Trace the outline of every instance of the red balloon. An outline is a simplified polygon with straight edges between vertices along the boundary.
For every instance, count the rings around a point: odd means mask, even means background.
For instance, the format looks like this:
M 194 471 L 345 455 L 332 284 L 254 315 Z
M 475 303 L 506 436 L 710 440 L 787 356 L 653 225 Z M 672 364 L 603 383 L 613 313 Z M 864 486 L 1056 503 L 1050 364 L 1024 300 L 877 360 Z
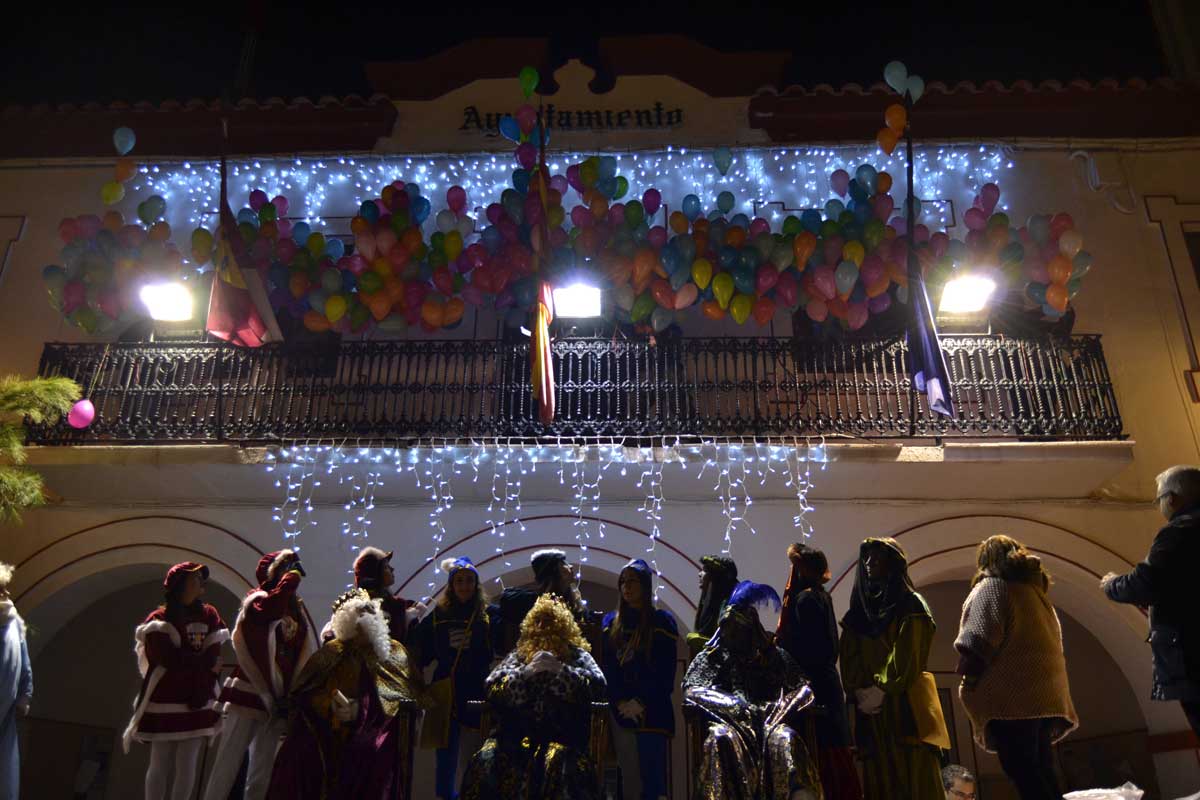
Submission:
M 755 290 L 758 295 L 763 295 L 775 287 L 779 280 L 779 273 L 776 267 L 771 263 L 760 265 L 756 274 Z
M 767 325 L 772 319 L 776 310 L 776 305 L 774 300 L 769 297 L 758 297 L 755 302 L 752 310 L 752 314 L 754 318 L 759 325 Z
M 666 280 L 659 279 L 654 281 L 651 287 L 651 294 L 656 303 L 662 307 L 668 309 L 674 309 L 675 293 Z
M 798 297 L 798 285 L 794 273 L 789 270 L 780 275 L 775 288 L 775 292 L 776 296 L 781 303 L 786 306 L 791 307 L 796 304 Z

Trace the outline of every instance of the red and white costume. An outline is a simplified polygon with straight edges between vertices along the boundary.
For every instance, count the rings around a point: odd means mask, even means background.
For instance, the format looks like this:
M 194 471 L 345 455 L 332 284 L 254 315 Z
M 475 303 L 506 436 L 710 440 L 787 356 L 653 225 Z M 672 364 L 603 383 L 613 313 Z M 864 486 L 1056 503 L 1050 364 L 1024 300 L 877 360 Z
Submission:
M 317 648 L 316 637 L 297 593 L 302 575 L 290 569 L 279 578 L 278 571 L 296 562 L 293 550 L 283 550 L 263 555 L 256 571 L 259 588 L 249 593 L 243 601 L 232 636 L 233 645 L 238 661 L 237 669 L 224 685 L 218 703 L 226 714 L 220 742 L 205 794 L 206 800 L 226 800 L 248 749 L 249 759 L 244 796 L 245 800 L 261 800 L 266 794 L 276 753 L 285 725 L 282 705 L 289 693 L 294 679 Z
M 133 715 L 122 739 L 126 753 L 131 742 L 176 741 L 186 739 L 213 736 L 219 729 L 221 719 L 215 704 L 219 688 L 217 676 L 221 645 L 231 637 L 216 608 L 204 603 L 197 609 L 187 609 L 179 619 L 168 620 L 165 608 L 155 609 L 135 631 L 135 651 L 143 681 Z

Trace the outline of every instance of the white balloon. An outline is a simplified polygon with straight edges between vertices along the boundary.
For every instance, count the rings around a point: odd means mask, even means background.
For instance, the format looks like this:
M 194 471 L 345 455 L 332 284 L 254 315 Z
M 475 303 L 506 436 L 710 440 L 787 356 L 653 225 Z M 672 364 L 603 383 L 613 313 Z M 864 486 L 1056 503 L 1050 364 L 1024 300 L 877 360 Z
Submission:
M 447 233 L 455 229 L 457 224 L 457 218 L 453 211 L 446 209 L 439 211 L 436 217 L 436 224 L 439 231 L 443 233 Z
M 905 86 L 905 89 L 910 96 L 913 103 L 917 102 L 923 94 L 925 87 L 923 79 L 916 75 L 908 76 Z
M 887 64 L 884 69 L 884 78 L 886 83 L 893 89 L 903 95 L 908 75 L 906 66 L 901 61 L 892 61 Z
M 474 217 L 464 216 L 457 220 L 456 227 L 465 240 L 470 234 L 474 233 L 475 223 Z

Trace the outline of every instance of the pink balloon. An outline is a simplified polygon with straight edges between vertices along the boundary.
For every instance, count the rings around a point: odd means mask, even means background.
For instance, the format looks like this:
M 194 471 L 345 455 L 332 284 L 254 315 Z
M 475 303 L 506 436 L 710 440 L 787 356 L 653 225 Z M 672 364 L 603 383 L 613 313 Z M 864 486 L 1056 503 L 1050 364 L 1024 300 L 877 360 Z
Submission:
M 829 312 L 828 307 L 824 301 L 820 299 L 813 299 L 807 305 L 805 310 L 808 317 L 816 322 L 823 322 L 828 316 Z
M 516 148 L 516 158 L 521 167 L 525 169 L 530 169 L 537 163 L 537 149 L 531 142 L 524 142 Z
M 67 419 L 69 425 L 76 429 L 85 429 L 92 423 L 95 417 L 96 413 L 95 407 L 91 401 L 86 399 L 82 399 L 74 403 L 68 414 Z
M 357 253 L 346 258 L 346 267 L 356 276 L 360 275 L 369 268 L 369 261 L 361 254 Z
M 845 197 L 847 193 L 850 177 L 846 170 L 839 169 L 831 174 L 830 179 L 831 186 L 836 194 L 841 197 Z
M 794 274 L 790 269 L 781 274 L 776 285 L 775 290 L 776 296 L 783 305 L 791 307 L 796 304 L 798 297 L 798 284 Z
M 762 218 L 755 218 L 750 225 L 749 232 L 752 237 L 770 231 L 770 225 L 768 221 Z
M 290 206 L 288 199 L 284 195 L 279 195 L 270 200 L 276 209 L 277 217 L 282 218 L 287 214 Z
M 991 214 L 998 202 L 1001 193 L 999 187 L 994 183 L 987 183 L 981 188 L 979 197 L 982 210 L 988 214 Z
M 827 264 L 837 264 L 841 258 L 844 241 L 841 236 L 835 234 L 825 240 L 823 249 L 824 261 Z
M 560 196 L 565 195 L 569 187 L 568 179 L 563 175 L 556 175 L 551 178 L 550 183 L 551 188 L 559 193 Z
M 674 306 L 675 310 L 682 310 L 687 308 L 694 304 L 698 298 L 698 288 L 694 283 L 688 282 L 675 293 Z
M 927 226 L 919 222 L 914 228 L 914 233 L 913 237 L 915 242 L 919 244 L 928 242 L 930 238 L 930 232 Z
M 760 265 L 756 274 L 756 279 L 755 286 L 757 294 L 762 295 L 774 288 L 778 282 L 779 278 L 779 273 L 776 267 L 771 263 Z
M 884 194 L 880 194 L 871 198 L 870 202 L 875 218 L 885 223 L 894 209 L 894 202 L 890 195 Z
M 268 203 L 268 197 L 264 191 L 257 189 L 251 192 L 249 196 L 249 207 L 256 212 Z
M 862 302 L 856 302 L 848 304 L 847 319 L 848 326 L 851 331 L 856 331 L 862 328 L 867 322 L 869 315 L 867 304 Z
M 575 164 L 569 166 L 566 171 L 566 177 L 568 184 L 578 192 L 582 193 L 584 189 L 580 174 L 580 165 Z
M 92 238 L 103 228 L 103 224 L 99 217 L 93 214 L 81 215 L 77 220 L 78 227 L 82 237 L 88 239 Z
M 930 238 L 930 244 L 931 250 L 935 258 L 941 258 L 945 253 L 948 247 L 949 239 L 948 235 L 944 232 L 939 232 L 934 234 Z
M 618 202 L 611 205 L 608 210 L 607 218 L 610 225 L 615 226 L 623 225 L 625 221 L 624 209 L 626 205 Z
M 524 104 L 517 109 L 514 116 L 522 133 L 527 134 L 531 133 L 537 121 L 537 112 L 530 104 Z
M 357 253 L 367 260 L 371 260 L 375 258 L 378 253 L 376 238 L 369 230 L 357 235 L 355 239 Z
M 475 306 L 480 306 L 483 302 L 483 295 L 479 288 L 472 284 L 466 284 L 461 291 L 461 296 L 464 302 L 468 303 Z
M 571 220 L 575 227 L 580 228 L 589 228 L 594 222 L 594 218 L 590 210 L 587 206 L 580 205 L 575 207 L 570 211 Z
M 829 300 L 836 296 L 837 292 L 837 287 L 834 269 L 827 265 L 823 265 L 814 269 L 812 276 L 813 286 L 824 299 Z
M 982 208 L 973 207 L 966 210 L 964 217 L 964 222 L 970 231 L 981 230 L 986 227 L 987 219 L 987 214 Z
M 877 255 L 873 253 L 866 255 L 860 267 L 860 277 L 864 287 L 869 287 L 874 285 L 881 280 L 885 272 L 885 267 L 881 258 Z
M 654 188 L 650 188 L 644 192 L 642 199 L 642 203 L 647 216 L 652 216 L 658 211 L 661 206 L 662 197 L 660 192 Z
M 461 214 L 466 205 L 467 197 L 465 190 L 460 186 L 454 184 L 447 192 L 446 198 L 448 207 L 457 214 Z
M 662 248 L 666 243 L 668 239 L 668 233 L 664 227 L 656 225 L 650 228 L 647 235 L 647 241 L 657 250 Z

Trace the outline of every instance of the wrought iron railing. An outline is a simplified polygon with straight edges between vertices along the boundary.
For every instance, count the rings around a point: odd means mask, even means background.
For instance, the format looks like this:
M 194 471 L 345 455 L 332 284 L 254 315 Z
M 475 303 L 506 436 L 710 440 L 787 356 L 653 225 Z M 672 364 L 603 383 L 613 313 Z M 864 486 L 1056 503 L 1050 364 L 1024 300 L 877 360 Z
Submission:
M 323 352 L 273 346 L 250 350 L 216 342 L 132 344 L 47 344 L 41 363 L 41 375 L 69 375 L 83 386 L 98 410 L 94 424 L 82 433 L 64 425 L 33 427 L 30 441 L 42 444 L 328 441 L 490 437 L 701 436 L 1003 437 L 1045 439 L 1114 439 L 1122 437 L 1122 423 L 1098 335 L 1029 340 L 987 335 L 943 336 L 956 416 L 931 415 L 920 395 L 912 405 L 903 338 L 832 341 L 736 338 L 633 340 L 562 339 L 553 343 L 558 409 L 553 424 L 540 425 L 530 389 L 527 341 L 385 341 L 346 343 Z

